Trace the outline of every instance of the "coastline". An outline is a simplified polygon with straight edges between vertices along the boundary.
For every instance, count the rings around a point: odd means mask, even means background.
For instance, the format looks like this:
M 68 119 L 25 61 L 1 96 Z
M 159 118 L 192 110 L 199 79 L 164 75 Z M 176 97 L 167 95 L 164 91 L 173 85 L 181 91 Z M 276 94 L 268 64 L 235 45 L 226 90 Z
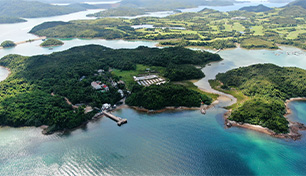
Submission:
M 126 107 L 129 107 L 135 110 L 140 112 L 151 113 L 160 113 L 168 111 L 186 110 L 199 110 L 202 108 L 200 107 L 183 107 L 185 106 L 175 107 L 171 106 L 163 108 L 164 109 L 156 110 L 151 110 L 139 107 L 133 106 L 127 106 L 126 104 Z
M 297 101 L 306 101 L 306 97 L 299 97 L 297 98 L 291 98 L 285 102 L 286 109 L 286 113 L 284 116 L 287 120 L 289 122 L 288 127 L 289 125 L 289 133 L 285 134 L 278 134 L 271 130 L 265 127 L 259 126 L 261 125 L 256 125 L 245 123 L 238 122 L 229 120 L 228 118 L 230 117 L 232 110 L 227 111 L 224 115 L 225 123 L 226 128 L 231 128 L 232 126 L 237 127 L 243 128 L 259 132 L 267 134 L 273 137 L 286 139 L 299 140 L 302 138 L 302 134 L 298 132 L 302 131 L 306 131 L 306 126 L 303 124 L 298 122 L 294 122 L 290 120 L 287 116 L 291 114 L 292 114 L 292 112 L 288 105 L 289 105 L 290 102 Z
M 55 45 L 43 46 L 39 45 L 40 47 L 45 48 L 49 48 L 65 45 L 63 44 L 59 45 Z
M 6 78 L 1 81 L 0 79 L 0 83 L 1 82 L 7 79 L 11 74 L 12 73 L 10 69 L 6 67 L 2 66 L 0 66 L 2 68 L 6 69 L 8 72 L 8 76 L 7 74 Z
M 46 39 L 46 37 L 45 36 L 41 36 L 41 37 L 34 39 L 30 39 L 25 41 L 15 42 L 13 42 L 17 45 L 16 46 L 18 45 L 27 43 L 37 41 L 44 39 Z M 4 48 L 0 46 L 0 49 L 4 49 Z

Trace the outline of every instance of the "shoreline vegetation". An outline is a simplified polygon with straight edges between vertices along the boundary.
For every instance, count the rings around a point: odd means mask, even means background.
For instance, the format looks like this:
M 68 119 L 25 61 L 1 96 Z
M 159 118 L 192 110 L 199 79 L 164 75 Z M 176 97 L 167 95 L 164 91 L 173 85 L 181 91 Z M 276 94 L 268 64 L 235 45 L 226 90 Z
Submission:
M 40 37 L 34 39 L 30 39 L 25 41 L 16 42 L 12 42 L 15 44 L 9 47 L 6 47 L 0 46 L 0 49 L 8 48 L 17 46 L 18 45 L 27 43 L 37 41 L 46 39 L 46 37 L 44 36 Z
M 267 128 L 263 127 L 259 125 L 255 125 L 246 123 L 241 123 L 227 119 L 230 117 L 232 111 L 231 109 L 227 112 L 224 114 L 225 124 L 227 128 L 229 128 L 233 126 L 247 129 L 252 130 L 263 133 L 267 134 L 273 137 L 280 138 L 296 140 L 298 140 L 302 138 L 302 133 L 301 135 L 300 131 L 306 131 L 306 126 L 303 124 L 298 122 L 294 122 L 287 117 L 292 114 L 292 112 L 288 105 L 291 103 L 289 102 L 298 101 L 306 101 L 306 98 L 302 98 L 300 97 L 298 98 L 291 98 L 287 100 L 286 101 L 285 106 L 286 104 L 286 113 L 284 116 L 289 122 L 289 133 L 285 134 L 279 134 Z
M 142 90 L 149 89 L 151 93 L 147 94 L 144 99 L 148 100 L 144 107 L 149 107 L 155 109 L 162 109 L 166 106 L 172 105 L 177 107 L 184 106 L 190 107 L 201 106 L 201 98 L 204 103 L 210 104 L 212 100 L 210 94 L 200 93 L 192 87 L 167 83 L 158 87 L 151 86 L 142 88 L 130 78 L 124 77 L 129 73 L 136 76 L 140 73 L 146 72 L 147 68 L 153 68 L 152 72 L 161 76 L 169 81 L 182 81 L 188 79 L 198 79 L 204 76 L 203 72 L 194 66 L 197 65 L 205 65 L 213 61 L 221 60 L 219 55 L 201 51 L 194 51 L 180 47 L 159 49 L 157 48 L 139 47 L 135 49 L 111 49 L 106 47 L 95 45 L 86 45 L 88 46 L 75 47 L 65 51 L 53 53 L 48 55 L 39 55 L 30 57 L 26 57 L 18 55 L 10 55 L 6 56 L 0 60 L 0 65 L 11 69 L 11 75 L 5 80 L 0 83 L 0 124 L 6 126 L 20 127 L 23 126 L 44 126 L 46 134 L 69 129 L 74 129 L 91 119 L 96 113 L 92 112 L 85 114 L 84 108 L 90 106 L 94 109 L 99 109 L 106 103 L 114 105 L 122 99 L 122 92 L 132 104 L 137 102 L 137 97 Z M 157 96 L 152 96 L 159 92 L 164 90 L 170 91 L 175 89 L 179 96 L 174 99 L 171 98 L 170 94 Z M 153 99 L 160 100 L 166 99 L 173 100 L 164 105 L 154 103 Z M 92 87 L 94 82 L 103 84 L 103 90 L 97 90 Z M 76 105 L 79 107 L 74 109 L 71 104 Z M 150 57 L 143 58 L 144 53 Z M 132 82 L 139 87 L 137 88 L 130 83 Z M 67 104 L 67 98 L 71 103 Z M 191 73 L 202 73 L 200 74 L 190 74 Z M 12 87 L 9 90 L 5 87 Z
M 296 87 L 295 84 L 301 81 L 303 82 L 303 74 L 306 74 L 306 71 L 298 68 L 282 67 L 278 67 L 271 64 L 258 64 L 252 66 L 234 69 L 225 73 L 220 74 L 219 73 L 215 79 L 221 82 L 217 84 L 214 80 L 209 82 L 213 88 L 223 92 L 228 93 L 236 97 L 247 96 L 244 98 L 239 98 L 237 103 L 226 108 L 230 110 L 224 114 L 225 121 L 225 125 L 227 128 L 234 126 L 245 128 L 265 133 L 274 137 L 291 139 L 296 140 L 301 139 L 302 135 L 298 132 L 301 131 L 306 130 L 306 126 L 303 124 L 298 122 L 294 122 L 287 117 L 291 112 L 288 106 L 289 103 L 293 101 L 301 101 L 306 100 L 305 98 L 289 98 L 292 97 L 298 97 L 298 95 L 303 95 L 302 91 L 306 88 L 301 85 Z M 281 73 L 287 76 L 282 81 L 280 85 L 278 81 Z M 254 85 L 248 85 L 248 80 L 254 83 Z M 253 75 L 251 81 L 247 76 Z M 290 82 L 291 78 L 295 80 L 294 82 Z M 271 71 L 275 75 L 269 74 Z M 274 87 L 278 85 L 278 89 Z M 294 90 L 291 86 L 295 87 Z M 293 92 L 287 91 L 292 90 Z
M 44 41 L 44 42 L 39 45 L 42 47 L 52 47 L 64 45 L 64 43 L 60 40 L 51 38 Z

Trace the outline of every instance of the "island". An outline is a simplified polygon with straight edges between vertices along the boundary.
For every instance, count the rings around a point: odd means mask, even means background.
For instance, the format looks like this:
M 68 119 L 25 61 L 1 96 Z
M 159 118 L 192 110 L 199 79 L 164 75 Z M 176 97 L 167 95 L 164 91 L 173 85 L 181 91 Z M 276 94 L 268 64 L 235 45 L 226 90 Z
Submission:
M 219 49 L 234 48 L 238 46 L 249 49 L 267 48 L 272 49 L 277 49 L 279 45 L 289 45 L 301 48 L 306 50 L 306 34 L 304 27 L 306 20 L 306 9 L 300 6 L 288 6 L 281 8 L 275 8 L 269 11 L 263 12 L 250 12 L 242 10 L 228 12 L 224 12 L 208 9 L 204 9 L 196 13 L 179 13 L 163 18 L 147 17 L 132 19 L 108 18 L 104 18 L 93 20 L 79 20 L 67 22 L 47 22 L 36 26 L 29 32 L 36 35 L 57 38 L 96 38 L 111 39 L 140 40 L 152 40 L 159 41 L 159 46 L 172 46 L 201 47 L 219 50 Z M 111 15 L 107 12 L 103 12 L 106 16 Z
M 1 43 L 1 47 L 6 48 L 13 47 L 17 45 L 12 41 L 8 40 L 6 41 L 5 41 Z
M 57 39 L 50 38 L 50 39 L 45 40 L 44 42 L 39 45 L 43 47 L 48 47 L 59 46 L 65 44 L 63 42 Z
M 86 16 L 92 17 L 90 16 L 99 17 L 107 17 L 134 16 L 143 15 L 147 13 L 148 12 L 165 11 L 169 11 L 180 12 L 179 8 L 180 9 L 191 8 L 201 6 L 223 6 L 232 5 L 236 1 L 230 0 L 206 1 L 200 0 L 187 1 L 185 0 L 176 0 L 175 2 L 171 0 L 124 0 L 120 2 L 120 6 L 116 8 L 111 8 L 94 14 L 90 14 Z
M 117 7 L 119 8 L 114 8 L 92 14 L 89 14 L 86 16 L 91 17 L 109 17 L 130 16 L 134 16 L 143 15 L 147 12 L 149 12 L 148 10 L 139 8 L 127 7 Z
M 134 49 L 112 49 L 97 45 L 90 45 L 86 46 L 75 47 L 66 51 L 53 53 L 49 55 L 40 55 L 29 57 L 17 55 L 8 55 L 0 60 L 0 65 L 10 69 L 11 73 L 9 77 L 0 83 L 0 125 L 4 125 L 16 127 L 25 126 L 39 126 L 46 125 L 45 133 L 49 134 L 53 132 L 76 128 L 94 117 L 98 113 L 104 109 L 120 105 L 126 99 L 128 105 L 155 110 L 163 109 L 167 106 L 178 107 L 182 106 L 191 107 L 200 107 L 203 103 L 208 104 L 212 103 L 213 96 L 203 92 L 186 80 L 203 78 L 204 74 L 197 66 L 204 66 L 210 62 L 222 60 L 219 55 L 201 51 L 195 51 L 181 47 L 165 48 L 164 49 L 141 47 Z M 140 102 L 138 98 L 142 98 L 144 102 Z
M 299 139 L 302 135 L 297 131 L 302 130 L 306 130 L 306 127 L 302 124 L 289 121 L 285 116 L 287 112 L 285 102 L 291 98 L 306 97 L 306 70 L 293 67 L 281 67 L 271 64 L 259 64 L 246 67 L 231 70 L 225 73 L 220 73 L 217 75 L 215 80 L 210 80 L 211 86 L 215 89 L 235 96 L 238 100 L 236 104 L 226 107 L 231 110 L 226 115 L 226 126 L 238 126 L 257 130 L 278 137 L 295 139 Z
M 272 8 L 270 8 L 261 4 L 257 6 L 250 6 L 241 8 L 238 10 L 244 10 L 250 12 L 264 12 L 272 10 Z

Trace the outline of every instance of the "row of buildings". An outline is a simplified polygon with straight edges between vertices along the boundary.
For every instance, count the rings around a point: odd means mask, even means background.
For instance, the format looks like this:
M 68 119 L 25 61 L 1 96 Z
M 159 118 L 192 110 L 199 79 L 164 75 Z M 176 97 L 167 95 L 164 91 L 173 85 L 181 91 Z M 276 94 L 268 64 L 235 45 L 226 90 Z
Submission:
M 160 85 L 166 83 L 166 80 L 157 76 L 158 75 L 149 75 L 147 76 L 138 77 L 134 76 L 133 79 L 134 77 L 134 81 L 136 81 L 139 85 L 146 86 L 146 87 L 151 85 L 153 84 Z

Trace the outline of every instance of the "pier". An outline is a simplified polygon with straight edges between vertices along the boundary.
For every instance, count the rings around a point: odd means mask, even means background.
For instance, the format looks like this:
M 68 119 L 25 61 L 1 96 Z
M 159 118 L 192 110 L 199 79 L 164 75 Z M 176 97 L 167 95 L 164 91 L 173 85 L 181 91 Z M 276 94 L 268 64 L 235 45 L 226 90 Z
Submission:
M 127 119 L 123 119 L 112 114 L 105 111 L 104 111 L 102 112 L 101 112 L 95 115 L 94 118 L 98 117 L 102 115 L 106 115 L 104 116 L 108 117 L 118 123 L 116 124 L 119 126 L 120 126 L 126 123 L 127 123 Z
M 218 54 L 222 49 L 218 49 L 214 54 Z

